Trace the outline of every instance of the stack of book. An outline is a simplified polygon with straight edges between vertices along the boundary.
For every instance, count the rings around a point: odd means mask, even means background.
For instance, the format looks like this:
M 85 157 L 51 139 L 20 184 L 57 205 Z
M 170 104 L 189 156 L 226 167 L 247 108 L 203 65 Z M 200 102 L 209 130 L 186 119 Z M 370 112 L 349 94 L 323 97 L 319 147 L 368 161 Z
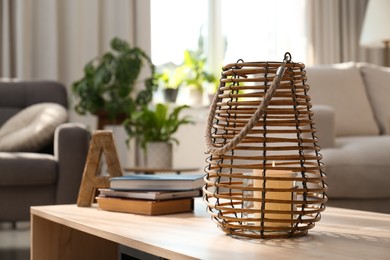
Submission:
M 110 189 L 99 189 L 99 194 L 96 199 L 99 207 L 104 210 L 149 215 L 157 215 L 188 212 L 193 211 L 194 198 L 202 195 L 201 189 L 204 184 L 203 175 L 178 175 L 162 174 L 160 175 L 127 175 L 110 179 Z

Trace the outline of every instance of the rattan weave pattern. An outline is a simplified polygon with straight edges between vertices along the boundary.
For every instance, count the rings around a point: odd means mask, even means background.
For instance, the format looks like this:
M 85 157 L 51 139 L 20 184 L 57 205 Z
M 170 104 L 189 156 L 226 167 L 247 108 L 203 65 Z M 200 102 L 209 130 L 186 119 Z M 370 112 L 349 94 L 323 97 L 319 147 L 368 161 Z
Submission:
M 211 216 L 222 230 L 231 236 L 250 238 L 273 238 L 292 237 L 305 235 L 320 219 L 320 213 L 324 210 L 327 199 L 324 168 L 314 125 L 312 107 L 308 93 L 309 87 L 306 83 L 305 64 L 292 62 L 286 55 L 284 62 L 240 62 L 224 66 L 221 75 L 220 86 L 210 109 L 209 124 L 206 133 L 206 140 L 209 156 L 207 160 L 204 194 L 204 199 Z

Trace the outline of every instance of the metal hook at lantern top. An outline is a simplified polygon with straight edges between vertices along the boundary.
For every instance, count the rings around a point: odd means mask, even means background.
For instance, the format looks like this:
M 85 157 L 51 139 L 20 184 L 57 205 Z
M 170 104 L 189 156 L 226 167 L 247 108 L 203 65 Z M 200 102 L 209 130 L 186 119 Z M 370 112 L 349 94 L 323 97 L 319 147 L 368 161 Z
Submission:
M 235 68 L 237 69 L 241 69 L 242 67 L 243 66 L 239 66 L 238 63 L 244 63 L 244 60 L 242 59 L 238 59 L 235 64 Z
M 292 56 L 290 52 L 286 52 L 284 55 L 284 57 L 283 61 L 286 63 L 290 63 L 292 59 Z

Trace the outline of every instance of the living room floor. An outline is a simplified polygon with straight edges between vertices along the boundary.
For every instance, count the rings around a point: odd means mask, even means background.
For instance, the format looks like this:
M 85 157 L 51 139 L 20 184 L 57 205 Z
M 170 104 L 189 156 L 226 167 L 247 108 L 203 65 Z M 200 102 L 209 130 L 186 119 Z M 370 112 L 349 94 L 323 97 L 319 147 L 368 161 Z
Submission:
M 0 260 L 26 260 L 30 259 L 30 222 L 19 222 L 14 229 L 11 223 L 0 223 Z

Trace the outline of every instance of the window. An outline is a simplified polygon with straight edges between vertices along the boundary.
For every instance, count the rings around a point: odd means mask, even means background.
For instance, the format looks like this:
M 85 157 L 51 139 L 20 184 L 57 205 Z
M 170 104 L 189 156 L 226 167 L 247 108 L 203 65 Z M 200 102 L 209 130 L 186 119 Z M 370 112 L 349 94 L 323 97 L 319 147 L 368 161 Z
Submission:
M 183 60 L 184 51 L 187 49 L 196 49 L 200 31 L 206 29 L 208 10 L 207 5 L 209 0 L 151 0 L 151 23 L 152 57 L 153 63 L 157 66 L 172 62 L 179 65 Z
M 210 48 L 222 48 L 225 41 L 227 45 L 223 61 L 215 61 L 215 63 L 229 63 L 241 58 L 245 60 L 280 60 L 286 51 L 291 51 L 294 60 L 306 62 L 305 13 L 305 0 L 297 0 L 293 1 L 287 0 L 225 0 L 221 1 L 211 0 L 151 0 L 152 38 L 152 58 L 155 64 L 159 65 L 170 62 L 178 63 L 182 62 L 184 49 L 196 49 L 200 30 L 207 38 L 207 33 L 211 31 L 224 39 L 217 40 L 221 43 L 217 46 L 209 43 Z M 208 20 L 221 21 L 212 31 L 209 27 L 216 24 L 208 25 Z M 209 13 L 210 5 L 218 6 L 213 11 Z M 216 50 L 209 50 L 210 53 Z
M 158 66 L 169 66 L 173 63 L 178 65 L 183 62 L 185 49 L 197 50 L 199 35 L 204 38 L 204 49 L 207 55 L 208 70 L 218 78 L 220 74 L 220 70 L 223 65 L 236 62 L 239 58 L 245 61 L 281 61 L 288 50 L 292 55 L 292 60 L 306 63 L 306 44 L 305 7 L 306 0 L 239 0 L 151 0 L 151 18 L 152 62 Z
M 285 52 L 288 51 L 292 53 L 293 60 L 302 61 L 306 60 L 305 49 L 305 27 L 304 23 L 305 19 L 304 12 L 305 4 L 304 0 L 276 0 L 271 1 L 257 0 L 223 0 L 221 3 L 221 25 L 222 35 L 226 38 L 227 46 L 224 60 L 224 64 L 234 62 L 240 58 L 246 61 L 253 61 L 282 60 Z

